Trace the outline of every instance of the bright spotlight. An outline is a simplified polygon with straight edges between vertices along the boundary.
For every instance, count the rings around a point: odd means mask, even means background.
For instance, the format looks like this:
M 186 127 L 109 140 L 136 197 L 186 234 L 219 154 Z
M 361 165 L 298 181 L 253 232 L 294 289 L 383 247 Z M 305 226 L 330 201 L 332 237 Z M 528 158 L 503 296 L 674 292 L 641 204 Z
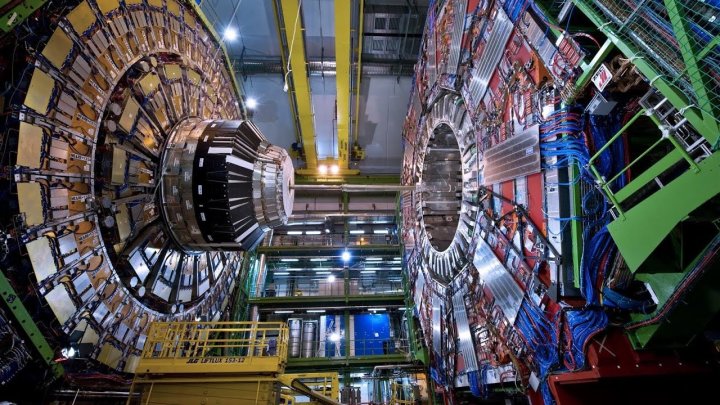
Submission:
M 73 358 L 76 354 L 76 350 L 72 347 L 68 347 L 70 348 L 63 348 L 61 351 L 61 355 L 66 358 Z
M 328 170 L 328 167 L 325 165 L 320 165 L 318 168 L 319 173 L 323 175 L 327 174 Z
M 343 250 L 342 257 L 341 255 L 343 261 L 346 262 L 348 262 L 350 260 L 351 256 L 350 252 L 346 250 L 344 252 Z
M 333 282 L 335 281 L 336 277 L 333 275 L 329 275 L 327 279 L 327 281 L 332 283 Z
M 339 166 L 337 164 L 335 164 L 330 167 L 331 174 L 336 175 L 339 173 Z
M 258 103 L 256 99 L 251 97 L 249 99 L 248 97 L 246 104 L 249 109 L 254 109 L 257 107 Z
M 228 26 L 224 31 L 223 36 L 224 41 L 232 42 L 238 39 L 238 31 L 234 28 L 230 26 Z
M 340 335 L 337 333 L 332 333 L 329 338 L 330 341 L 333 342 L 338 342 L 340 339 Z

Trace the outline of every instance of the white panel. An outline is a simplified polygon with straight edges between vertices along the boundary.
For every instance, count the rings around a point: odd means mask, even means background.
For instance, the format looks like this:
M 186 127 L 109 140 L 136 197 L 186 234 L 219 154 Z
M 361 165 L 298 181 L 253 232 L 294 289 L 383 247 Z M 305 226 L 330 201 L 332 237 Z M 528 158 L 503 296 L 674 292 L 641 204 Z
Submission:
M 359 139 L 360 145 L 366 150 L 366 159 L 360 163 L 359 167 L 363 173 L 399 173 L 402 161 L 402 155 L 401 136 L 404 119 L 407 112 L 408 99 L 412 84 L 411 77 L 401 77 L 398 81 L 396 76 L 378 76 L 374 77 L 363 77 L 361 87 Z
M 336 87 L 335 76 L 325 76 L 325 78 L 317 76 L 310 76 L 311 95 L 314 113 L 314 122 L 318 159 L 331 158 L 337 158 L 337 142 L 335 117 Z
M 283 76 L 279 74 L 270 75 L 253 75 L 242 83 L 247 96 L 255 98 L 259 104 L 253 112 L 252 121 L 268 139 L 270 143 L 284 148 L 289 151 L 293 142 L 295 142 L 295 130 L 287 94 L 283 92 Z M 242 81 L 242 77 L 238 76 L 238 81 Z

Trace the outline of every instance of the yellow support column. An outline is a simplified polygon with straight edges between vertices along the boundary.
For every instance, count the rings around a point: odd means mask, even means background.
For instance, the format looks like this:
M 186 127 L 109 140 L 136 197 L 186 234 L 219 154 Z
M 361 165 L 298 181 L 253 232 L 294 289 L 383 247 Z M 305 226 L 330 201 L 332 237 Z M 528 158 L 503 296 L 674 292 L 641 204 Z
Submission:
M 351 54 L 351 6 L 352 2 L 347 0 L 335 0 L 335 41 L 336 65 L 337 109 L 338 160 L 338 164 L 341 169 L 349 169 L 349 132 L 350 110 L 350 84 L 351 72 L 350 68 Z
M 302 22 L 299 16 L 299 0 L 281 0 L 282 13 L 286 38 L 289 48 L 289 59 L 291 71 L 288 78 L 292 78 L 292 87 L 288 90 L 293 92 L 296 101 L 298 118 L 307 169 L 317 169 L 316 137 L 314 131 L 314 119 L 309 82 L 307 73 Z

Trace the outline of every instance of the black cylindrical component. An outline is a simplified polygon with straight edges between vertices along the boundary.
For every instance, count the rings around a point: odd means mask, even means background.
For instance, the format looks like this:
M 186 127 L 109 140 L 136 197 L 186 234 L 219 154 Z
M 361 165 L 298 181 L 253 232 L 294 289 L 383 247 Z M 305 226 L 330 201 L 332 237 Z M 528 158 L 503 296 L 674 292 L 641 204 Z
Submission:
M 161 199 L 165 220 L 176 242 L 187 251 L 220 250 L 248 250 L 254 248 L 262 239 L 267 230 L 285 224 L 292 212 L 293 194 L 293 167 L 291 159 L 284 149 L 270 144 L 255 125 L 248 121 L 186 119 L 174 129 L 162 158 Z

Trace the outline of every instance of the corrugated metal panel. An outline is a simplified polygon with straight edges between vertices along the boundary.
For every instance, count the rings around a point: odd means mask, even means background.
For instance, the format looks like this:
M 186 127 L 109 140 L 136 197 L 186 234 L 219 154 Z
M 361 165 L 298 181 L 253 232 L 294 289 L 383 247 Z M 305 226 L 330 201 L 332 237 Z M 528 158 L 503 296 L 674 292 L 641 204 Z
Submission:
M 489 288 L 495 300 L 496 305 L 500 307 L 509 323 L 513 324 L 522 301 L 523 297 L 523 291 L 515 281 L 512 276 L 503 266 L 487 243 L 483 240 L 479 240 L 475 253 L 473 263 L 479 273 L 480 277 L 485 285 Z
M 464 372 L 469 372 L 478 370 L 476 354 L 469 325 L 469 321 L 467 316 L 464 298 L 468 287 L 464 286 L 455 293 L 452 298 L 453 306 L 453 311 L 459 343 L 458 344 L 459 351 L 463 356 L 465 368 Z
M 467 0 L 454 0 L 454 13 L 453 34 L 447 69 L 447 73 L 454 74 L 457 72 L 459 60 L 461 43 L 464 30 L 464 24 L 467 7 Z
M 469 88 L 472 99 L 474 103 L 479 103 L 484 96 L 493 73 L 504 52 L 505 46 L 509 38 L 513 28 L 513 24 L 502 9 L 498 9 L 496 17 L 493 23 L 493 27 L 482 54 L 479 65 L 473 70 Z
M 441 328 L 442 308 L 442 300 L 438 296 L 433 294 L 432 299 L 432 342 L 433 350 L 438 353 L 442 353 L 442 332 Z
M 427 43 L 427 56 L 426 67 L 428 74 L 428 88 L 432 88 L 432 87 L 436 81 L 437 75 L 437 62 L 435 35 L 434 31 L 426 37 Z
M 499 144 L 487 149 L 484 155 L 485 160 L 484 181 L 486 185 L 513 179 L 539 172 L 541 167 L 540 163 L 539 134 L 538 126 L 534 125 Z

